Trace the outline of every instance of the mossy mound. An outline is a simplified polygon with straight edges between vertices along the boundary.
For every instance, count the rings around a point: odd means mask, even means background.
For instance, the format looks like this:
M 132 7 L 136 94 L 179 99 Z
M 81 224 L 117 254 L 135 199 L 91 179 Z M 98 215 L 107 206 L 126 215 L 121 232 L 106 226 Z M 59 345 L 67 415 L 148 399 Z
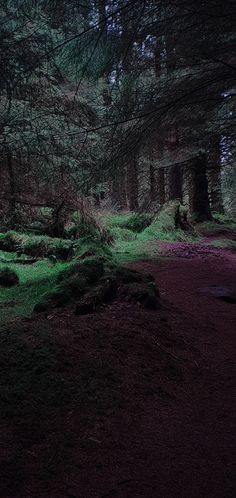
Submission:
M 34 311 L 40 312 L 64 306 L 69 303 L 76 304 L 75 314 L 84 314 L 93 312 L 100 306 L 114 300 L 119 295 L 129 299 L 130 301 L 141 303 L 144 307 L 156 309 L 159 304 L 159 293 L 152 276 L 124 267 L 118 267 L 101 258 L 90 257 L 81 262 L 77 262 L 73 264 L 59 275 L 57 284 L 53 292 L 44 296 L 42 302 L 35 306 Z
M 137 235 L 136 233 L 129 229 L 120 227 L 115 227 L 110 230 L 110 231 L 115 240 L 122 241 L 132 241 L 136 239 Z
M 189 221 L 187 208 L 178 201 L 170 201 L 164 205 L 159 214 L 154 217 L 152 223 L 145 229 L 139 235 L 139 240 L 142 241 L 158 239 L 160 240 L 183 241 L 192 239 L 196 239 L 197 235 L 192 224 Z
M 153 219 L 153 215 L 149 213 L 127 213 L 123 214 L 115 214 L 107 216 L 105 221 L 107 226 L 111 230 L 114 235 L 116 235 L 115 229 L 120 229 L 127 230 L 126 234 L 128 235 L 128 232 L 132 232 L 137 233 L 142 232 L 146 227 L 150 225 Z
M 154 282 L 148 282 L 144 281 L 139 283 L 135 282 L 127 284 L 123 287 L 123 292 L 128 298 L 129 302 L 137 302 L 141 304 L 146 308 L 155 309 L 159 308 L 159 293 L 156 287 Z
M 11 287 L 15 286 L 19 284 L 19 278 L 16 272 L 7 267 L 0 270 L 0 286 L 7 287 Z
M 93 287 L 104 274 L 104 266 L 102 261 L 98 258 L 89 258 L 79 263 L 74 263 L 66 270 L 60 273 L 57 280 L 57 284 L 53 292 L 47 295 L 43 296 L 42 302 L 35 306 L 34 311 L 38 312 L 45 311 L 55 308 L 61 307 L 65 305 L 69 302 L 77 302 L 87 292 Z
M 75 310 L 75 314 L 80 315 L 87 314 L 92 312 L 96 310 L 96 308 L 102 305 L 110 302 L 116 297 L 118 288 L 116 280 L 113 278 L 107 277 L 100 279 L 99 284 L 86 293 L 84 297 L 80 300 Z
M 135 214 L 131 215 L 129 219 L 123 224 L 123 228 L 125 228 L 134 232 L 139 233 L 141 232 L 151 224 L 154 216 L 148 213 L 133 213 Z
M 65 261 L 70 258 L 73 254 L 73 242 L 68 240 L 52 238 L 45 236 L 35 236 L 24 234 L 22 234 L 12 231 L 5 233 L 0 235 L 0 249 L 4 251 L 11 252 L 16 252 L 19 254 L 24 254 L 38 258 L 49 257 L 53 256 L 58 259 Z
M 58 280 L 59 282 L 63 282 L 64 284 L 72 279 L 83 280 L 81 281 L 86 281 L 87 285 L 92 285 L 98 281 L 102 277 L 104 273 L 104 263 L 102 258 L 96 257 L 89 257 L 79 262 L 73 264 L 66 270 L 59 275 Z
M 131 302 L 136 302 L 142 304 L 145 308 L 156 309 L 159 307 L 159 300 L 160 296 L 153 275 L 148 274 L 124 267 L 118 267 L 115 272 L 118 283 L 119 281 L 120 291 L 121 295 L 123 296 Z

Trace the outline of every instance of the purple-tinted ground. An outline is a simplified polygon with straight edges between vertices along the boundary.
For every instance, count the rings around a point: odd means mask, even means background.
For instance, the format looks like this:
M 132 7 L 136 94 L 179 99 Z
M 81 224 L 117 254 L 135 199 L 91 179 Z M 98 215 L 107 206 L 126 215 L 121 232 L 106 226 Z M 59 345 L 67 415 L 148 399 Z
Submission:
M 1 428 L 1 498 L 186 498 L 228 498 L 236 496 L 235 437 L 236 406 L 235 385 L 236 362 L 235 347 L 236 323 L 236 305 L 205 289 L 225 289 L 221 292 L 235 292 L 236 278 L 236 257 L 230 251 L 207 247 L 203 244 L 161 243 L 162 254 L 171 256 L 160 261 L 135 263 L 131 266 L 153 274 L 161 293 L 162 307 L 155 311 L 148 311 L 124 301 L 115 302 L 97 313 L 81 317 L 75 317 L 71 308 L 47 316 L 16 322 L 13 327 L 27 346 L 36 350 L 49 342 L 56 354 L 51 373 L 70 389 L 77 388 L 64 404 L 56 406 L 42 403 L 30 390 L 25 395 L 29 401 L 28 410 L 17 413 L 13 420 L 3 422 Z

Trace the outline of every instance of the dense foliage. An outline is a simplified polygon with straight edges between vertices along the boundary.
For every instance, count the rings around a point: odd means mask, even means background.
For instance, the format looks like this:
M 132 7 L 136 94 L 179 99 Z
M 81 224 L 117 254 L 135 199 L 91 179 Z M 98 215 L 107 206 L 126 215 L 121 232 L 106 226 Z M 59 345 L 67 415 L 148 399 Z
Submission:
M 55 1 L 9 0 L 1 3 L 0 52 L 2 70 L 0 80 L 1 131 L 0 144 L 1 170 L 1 203 L 3 222 L 12 228 L 22 219 L 22 210 L 30 217 L 36 204 L 56 209 L 64 199 L 68 209 L 76 209 L 80 193 L 91 197 L 95 205 L 128 209 L 132 211 L 156 209 L 167 200 L 183 199 L 198 221 L 210 218 L 210 210 L 235 212 L 234 190 L 235 186 L 235 61 L 233 48 L 235 43 L 235 3 L 231 0 L 223 3 L 217 0 L 195 2 L 171 0 L 166 1 L 88 0 L 84 3 Z

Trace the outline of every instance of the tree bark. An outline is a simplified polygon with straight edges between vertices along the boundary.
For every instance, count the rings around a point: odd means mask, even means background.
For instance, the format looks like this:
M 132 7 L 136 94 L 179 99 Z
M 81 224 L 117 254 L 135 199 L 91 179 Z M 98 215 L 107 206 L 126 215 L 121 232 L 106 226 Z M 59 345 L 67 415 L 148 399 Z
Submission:
M 152 202 L 156 202 L 157 198 L 157 186 L 155 169 L 153 161 L 151 161 L 149 171 L 150 192 L 150 201 Z
M 218 138 L 213 144 L 213 148 L 210 151 L 208 157 L 208 173 L 209 185 L 210 199 L 211 209 L 216 212 L 220 213 L 224 213 L 224 209 L 223 202 L 221 184 L 221 154 L 219 140 Z
M 162 167 L 157 170 L 157 181 L 158 197 L 158 201 L 161 208 L 165 203 L 166 199 L 165 190 L 165 169 Z
M 11 217 L 13 224 L 16 211 L 16 190 L 15 179 L 13 163 L 12 155 L 10 151 L 7 154 L 7 164 L 9 180 L 10 193 L 9 206 L 10 217 Z
M 125 172 L 122 168 L 122 170 L 117 170 L 114 174 L 113 178 L 112 179 L 112 200 L 115 206 L 118 210 L 126 209 L 127 208 L 127 204 L 126 183 L 126 177 Z
M 130 211 L 137 211 L 139 206 L 138 199 L 138 170 L 137 159 L 138 158 L 134 157 L 130 159 L 130 160 L 127 171 L 127 181 L 128 193 L 129 207 Z
M 182 200 L 182 193 L 183 175 L 182 168 L 179 166 L 174 166 L 169 168 L 168 175 L 168 199 L 169 201 L 179 199 L 177 200 Z
M 207 168 L 207 159 L 206 154 L 201 153 L 193 160 L 190 168 L 189 187 L 189 204 L 190 212 L 196 222 L 202 222 L 212 219 L 211 214 L 209 198 L 208 191 Z

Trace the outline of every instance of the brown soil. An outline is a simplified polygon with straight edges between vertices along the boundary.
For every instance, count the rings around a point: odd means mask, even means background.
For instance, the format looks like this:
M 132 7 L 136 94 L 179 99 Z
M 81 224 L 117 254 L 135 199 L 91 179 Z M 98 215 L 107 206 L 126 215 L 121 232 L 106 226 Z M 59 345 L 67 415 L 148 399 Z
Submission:
M 116 302 L 94 314 L 76 317 L 72 308 L 40 317 L 18 321 L 5 331 L 0 358 L 14 396 L 6 395 L 0 405 L 2 414 L 0 430 L 1 442 L 0 469 L 1 473 L 0 498 L 9 498 L 225 498 L 234 497 L 236 492 L 235 451 L 235 420 L 236 398 L 234 389 L 236 368 L 235 353 L 236 305 L 207 290 L 221 287 L 234 294 L 236 279 L 236 257 L 227 251 L 217 249 L 205 251 L 205 246 L 162 243 L 162 253 L 170 257 L 154 262 L 142 262 L 131 265 L 154 275 L 161 294 L 162 308 L 151 312 L 125 301 Z M 12 349 L 12 336 L 18 339 L 17 351 Z M 12 377 L 12 372 L 17 370 L 17 377 Z

